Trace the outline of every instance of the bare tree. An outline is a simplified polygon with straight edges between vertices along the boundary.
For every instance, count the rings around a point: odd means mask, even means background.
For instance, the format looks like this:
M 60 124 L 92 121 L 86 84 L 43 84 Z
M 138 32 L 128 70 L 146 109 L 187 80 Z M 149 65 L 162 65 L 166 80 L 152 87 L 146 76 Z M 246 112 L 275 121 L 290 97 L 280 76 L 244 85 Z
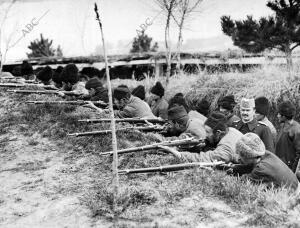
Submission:
M 7 4 L 9 5 L 2 10 L 1 11 L 3 12 L 3 16 L 0 27 L 0 74 L 2 73 L 3 65 L 5 61 L 6 57 L 6 55 L 10 47 L 10 42 L 12 38 L 13 33 L 10 34 L 7 38 L 5 42 L 5 47 L 3 52 L 2 48 L 3 32 L 4 25 L 6 20 L 7 20 L 9 11 L 10 11 L 12 7 L 16 2 L 18 0 L 12 0 Z M 3 4 L 5 7 L 6 2 L 2 2 L 0 5 L 0 8 Z
M 171 53 L 170 34 L 170 29 L 171 19 L 174 11 L 178 3 L 178 0 L 155 0 L 156 3 L 159 7 L 165 14 L 166 15 L 165 34 L 165 38 L 166 58 L 167 67 L 166 76 L 166 81 L 167 85 L 169 83 L 169 79 L 171 72 Z
M 178 1 L 176 5 L 177 5 L 176 9 L 172 15 L 172 16 L 178 27 L 179 31 L 178 30 L 177 50 L 177 55 L 176 53 L 177 58 L 176 71 L 179 72 L 181 71 L 181 56 L 180 56 L 183 39 L 183 35 L 182 32 L 184 27 L 187 20 L 191 15 L 192 13 L 196 12 L 196 11 L 198 7 L 203 1 L 204 0 L 176 0 Z

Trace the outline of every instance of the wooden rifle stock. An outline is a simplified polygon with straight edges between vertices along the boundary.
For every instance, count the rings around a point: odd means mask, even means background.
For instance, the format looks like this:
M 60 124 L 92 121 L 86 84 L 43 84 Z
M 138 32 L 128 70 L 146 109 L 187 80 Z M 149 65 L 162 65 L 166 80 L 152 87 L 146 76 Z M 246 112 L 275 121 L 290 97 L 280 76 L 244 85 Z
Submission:
M 167 172 L 178 171 L 186 169 L 193 168 L 197 167 L 202 168 L 214 167 L 218 165 L 224 164 L 225 163 L 221 161 L 219 162 L 210 162 L 212 163 L 202 162 L 188 163 L 171 165 L 156 167 L 145 168 L 135 169 L 120 170 L 119 173 L 120 174 L 146 173 L 159 172 Z
M 122 154 L 134 152 L 140 151 L 144 151 L 148 150 L 155 149 L 159 148 L 159 146 L 171 146 L 190 145 L 195 145 L 199 144 L 202 140 L 200 140 L 192 138 L 187 138 L 189 139 L 184 139 L 171 141 L 167 141 L 159 143 L 157 143 L 140 147 L 131 148 L 123 149 L 117 151 L 118 154 Z M 111 151 L 107 152 L 100 153 L 100 155 L 111 155 L 114 153 Z
M 57 94 L 58 92 L 59 91 L 51 90 L 7 90 L 7 92 L 19 93 L 26 94 Z
M 121 122 L 138 123 L 148 123 L 146 122 L 162 124 L 166 123 L 166 120 L 158 119 L 150 119 L 132 118 L 125 118 L 121 119 L 115 119 L 115 122 Z M 102 119 L 83 119 L 78 121 L 80 122 L 95 123 L 106 122 L 110 122 L 110 119 L 104 118 Z
M 0 78 L 0 82 L 3 83 L 15 83 L 20 84 L 24 83 L 31 84 L 37 84 L 39 83 L 34 80 L 27 80 L 15 78 Z
M 75 101 L 26 101 L 26 103 L 33 104 L 62 104 L 77 105 L 81 105 L 88 104 L 88 101 L 84 101 L 79 100 Z M 92 101 L 92 103 L 104 106 L 108 105 L 107 104 L 101 101 Z
M 18 88 L 25 87 L 39 87 L 47 89 L 57 90 L 56 89 L 55 87 L 51 85 L 37 84 L 29 83 L 31 84 L 19 83 L 0 83 L 0 87 L 20 87 Z
M 7 92 L 21 93 L 24 94 L 59 94 L 59 92 L 60 92 L 66 95 L 79 96 L 82 94 L 77 94 L 71 91 L 67 91 L 51 90 L 7 90 Z
M 136 130 L 143 131 L 160 131 L 164 129 L 161 127 L 153 126 L 149 126 L 147 127 L 131 127 L 116 129 L 116 131 Z M 111 133 L 111 130 L 103 130 L 99 131 L 94 131 L 88 132 L 76 133 L 68 134 L 68 136 L 74 136 L 76 137 L 83 136 L 98 135 Z

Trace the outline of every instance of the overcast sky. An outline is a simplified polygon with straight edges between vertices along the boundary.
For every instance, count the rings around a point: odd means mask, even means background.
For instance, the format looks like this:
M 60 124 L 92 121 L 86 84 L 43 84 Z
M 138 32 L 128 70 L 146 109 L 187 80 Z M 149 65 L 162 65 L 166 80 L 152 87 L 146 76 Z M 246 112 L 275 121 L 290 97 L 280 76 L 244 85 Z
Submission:
M 156 41 L 163 41 L 164 37 L 164 17 L 152 0 L 19 0 L 12 8 L 9 13 L 3 30 L 2 49 L 6 37 L 12 34 L 11 44 L 15 44 L 8 52 L 7 60 L 13 60 L 26 58 L 26 52 L 29 52 L 28 46 L 32 40 L 39 38 L 40 32 L 47 38 L 53 39 L 53 46 L 61 45 L 63 52 L 65 56 L 76 56 L 93 54 L 101 42 L 100 32 L 98 23 L 95 19 L 95 14 L 93 10 L 94 2 L 97 1 L 104 28 L 105 38 L 109 48 L 108 54 L 115 54 L 131 46 L 130 42 L 136 35 L 136 30 L 148 19 L 153 20 L 153 24 L 147 28 L 146 33 L 152 37 Z M 184 33 L 184 40 L 195 38 L 208 38 L 222 35 L 220 24 L 220 17 L 223 15 L 230 15 L 235 19 L 241 19 L 248 15 L 252 15 L 256 18 L 273 13 L 266 6 L 267 0 L 204 0 L 202 4 L 197 11 L 189 21 Z M 36 24 L 30 32 L 24 33 L 25 26 L 33 21 Z M 0 13 L 3 18 L 3 9 L 8 5 L 2 4 Z M 172 37 L 176 37 L 176 28 L 172 28 Z M 0 2 L 10 2 L 7 0 L 0 0 Z M 40 17 L 40 22 L 36 23 Z

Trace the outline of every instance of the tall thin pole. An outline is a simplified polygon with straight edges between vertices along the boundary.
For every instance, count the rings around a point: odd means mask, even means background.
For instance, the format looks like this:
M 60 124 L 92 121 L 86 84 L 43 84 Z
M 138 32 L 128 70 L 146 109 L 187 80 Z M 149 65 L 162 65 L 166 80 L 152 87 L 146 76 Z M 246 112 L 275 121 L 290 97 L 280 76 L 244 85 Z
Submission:
M 96 19 L 99 23 L 102 38 L 103 50 L 105 62 L 106 75 L 107 79 L 107 83 L 109 99 L 109 108 L 111 123 L 112 139 L 113 159 L 113 194 L 114 192 L 113 203 L 114 217 L 116 222 L 117 216 L 116 212 L 117 206 L 117 199 L 119 191 L 119 187 L 118 166 L 118 162 L 117 145 L 116 130 L 115 125 L 115 121 L 113 107 L 112 91 L 109 72 L 108 63 L 107 59 L 106 48 L 103 30 L 102 28 L 102 24 L 98 13 L 98 8 L 96 2 L 95 4 L 95 8 L 94 8 L 96 15 Z

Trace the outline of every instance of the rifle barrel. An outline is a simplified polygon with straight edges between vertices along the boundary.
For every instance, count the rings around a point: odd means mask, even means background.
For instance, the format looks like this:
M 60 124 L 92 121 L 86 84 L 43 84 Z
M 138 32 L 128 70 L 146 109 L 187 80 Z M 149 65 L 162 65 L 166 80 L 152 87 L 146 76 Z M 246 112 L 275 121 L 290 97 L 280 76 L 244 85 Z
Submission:
M 155 126 L 153 127 L 149 126 L 151 127 L 134 127 L 120 128 L 115 130 L 117 131 L 121 131 L 132 130 L 149 131 L 161 131 L 162 129 Z M 68 136 L 74 136 L 76 137 L 81 136 L 98 135 L 111 133 L 111 130 L 103 130 L 99 131 L 94 131 L 88 132 L 76 133 L 68 134 Z
M 35 83 L 35 84 L 39 83 L 34 80 L 24 80 L 24 78 L 0 78 L 0 82 L 3 83 L 29 83 L 27 84 L 31 83 L 29 84 Z
M 200 162 L 188 163 L 171 165 L 156 167 L 145 168 L 133 169 L 121 170 L 120 169 L 119 174 L 124 174 L 141 173 L 160 172 L 169 172 L 182 170 L 195 167 L 205 168 L 220 165 L 225 163 L 221 161 L 219 162 L 210 162 L 212 163 L 204 162 Z
M 27 85 L 22 84 L 8 83 L 0 83 L 0 87 L 24 87 Z
M 196 146 L 199 142 L 199 140 L 191 138 L 189 138 L 187 139 L 178 140 L 172 141 L 167 141 L 153 144 L 139 147 L 123 149 L 117 151 L 118 154 L 122 154 L 134 152 L 139 151 L 144 151 L 158 148 L 160 146 L 173 146 L 186 145 L 190 145 L 195 144 Z M 100 153 L 100 155 L 110 155 L 114 153 L 111 151 L 107 152 Z
M 29 94 L 33 93 L 31 94 L 58 94 L 60 92 L 64 93 L 65 95 L 80 96 L 81 94 L 74 93 L 73 91 L 63 91 L 55 90 L 51 87 L 49 87 L 53 89 L 51 90 L 6 90 L 9 92 L 20 93 Z M 45 86 L 44 88 L 48 88 L 48 89 L 50 88 Z
M 56 88 L 52 85 L 37 84 L 31 83 L 0 83 L 0 87 L 39 87 L 51 90 L 57 90 L 57 88 Z
M 30 93 L 35 94 L 57 94 L 58 91 L 52 90 L 7 90 L 7 92 L 22 93 L 29 94 L 27 93 L 32 94 Z
M 35 104 L 62 104 L 77 105 L 81 105 L 86 104 L 89 102 L 87 101 L 83 101 L 79 100 L 77 101 L 26 101 L 26 103 Z M 106 104 L 101 101 L 91 101 L 95 104 L 103 105 Z
M 121 119 L 115 119 L 116 122 L 123 122 L 140 123 L 146 123 L 146 121 L 150 122 L 151 123 L 158 123 L 162 124 L 167 122 L 166 121 L 161 119 L 148 119 L 132 118 L 125 118 Z M 78 121 L 81 122 L 94 123 L 105 122 L 110 122 L 110 119 L 104 118 L 100 119 L 83 119 Z

